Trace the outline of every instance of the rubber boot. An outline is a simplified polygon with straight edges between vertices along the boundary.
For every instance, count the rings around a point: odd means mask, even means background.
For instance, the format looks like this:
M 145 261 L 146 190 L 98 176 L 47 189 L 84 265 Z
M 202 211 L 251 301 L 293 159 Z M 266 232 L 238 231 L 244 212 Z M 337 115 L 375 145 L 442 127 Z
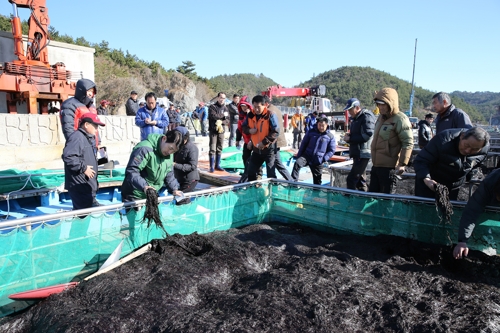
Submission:
M 219 154 L 216 155 L 215 166 L 215 170 L 220 171 L 225 171 L 224 169 L 220 167 L 220 165 L 221 155 Z
M 210 156 L 209 159 L 210 157 L 210 171 L 208 172 L 213 173 L 214 171 L 214 156 Z

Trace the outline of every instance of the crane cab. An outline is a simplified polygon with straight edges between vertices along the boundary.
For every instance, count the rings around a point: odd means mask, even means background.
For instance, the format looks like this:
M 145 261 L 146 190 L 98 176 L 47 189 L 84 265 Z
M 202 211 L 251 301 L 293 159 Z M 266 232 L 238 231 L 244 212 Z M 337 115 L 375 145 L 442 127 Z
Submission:
M 326 98 L 316 97 L 312 96 L 314 97 L 311 97 L 310 101 L 306 100 L 306 109 L 310 109 L 313 111 L 311 112 L 316 111 L 320 113 L 328 113 L 332 111 L 331 108 L 331 104 L 330 100 Z

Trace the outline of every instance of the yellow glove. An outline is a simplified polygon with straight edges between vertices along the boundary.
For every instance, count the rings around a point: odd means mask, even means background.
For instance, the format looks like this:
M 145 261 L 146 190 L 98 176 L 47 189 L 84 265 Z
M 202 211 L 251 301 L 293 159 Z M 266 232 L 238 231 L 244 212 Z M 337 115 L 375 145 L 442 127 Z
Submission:
M 222 122 L 221 120 L 217 120 L 215 124 L 216 125 L 216 129 L 218 133 L 223 133 L 224 130 L 222 126 Z

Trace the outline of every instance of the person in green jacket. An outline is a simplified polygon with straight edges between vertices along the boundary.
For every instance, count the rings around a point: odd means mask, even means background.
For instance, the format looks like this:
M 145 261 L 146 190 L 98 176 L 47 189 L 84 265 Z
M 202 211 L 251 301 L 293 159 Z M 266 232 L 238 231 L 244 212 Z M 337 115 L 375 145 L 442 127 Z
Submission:
M 168 132 L 164 135 L 160 134 L 150 134 L 147 139 L 140 142 L 133 150 L 126 168 L 125 177 L 122 186 L 122 201 L 124 202 L 137 200 L 146 198 L 146 192 L 148 188 L 153 188 L 158 192 L 164 185 L 170 193 L 176 196 L 182 196 L 183 192 L 179 191 L 179 185 L 173 173 L 174 153 L 178 151 L 183 144 L 182 134 L 178 131 L 174 130 Z

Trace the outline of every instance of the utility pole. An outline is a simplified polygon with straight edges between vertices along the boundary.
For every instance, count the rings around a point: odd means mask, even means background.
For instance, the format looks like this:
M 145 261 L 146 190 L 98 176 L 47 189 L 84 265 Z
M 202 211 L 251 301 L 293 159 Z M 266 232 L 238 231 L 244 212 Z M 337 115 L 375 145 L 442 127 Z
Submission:
M 414 57 L 413 70 L 412 79 L 412 83 L 410 99 L 409 112 L 409 116 L 412 116 L 412 112 L 414 95 L 414 81 L 415 67 L 416 59 L 417 43 L 417 39 L 415 39 L 415 44 Z

